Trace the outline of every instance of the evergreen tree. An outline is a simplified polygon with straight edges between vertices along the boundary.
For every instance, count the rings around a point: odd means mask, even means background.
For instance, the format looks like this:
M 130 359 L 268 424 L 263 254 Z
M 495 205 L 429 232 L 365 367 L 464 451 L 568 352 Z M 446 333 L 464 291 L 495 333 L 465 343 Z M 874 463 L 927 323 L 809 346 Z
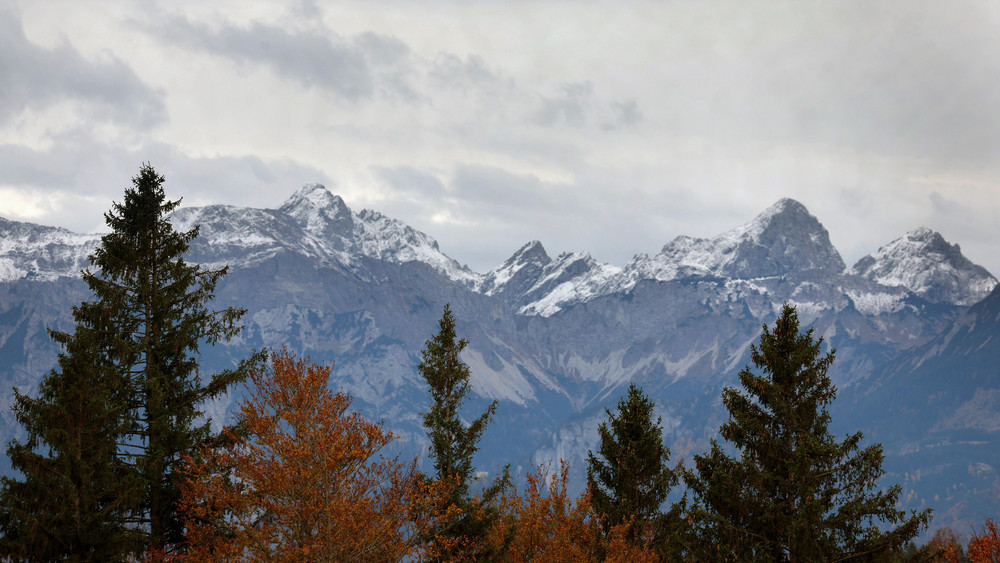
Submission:
M 671 488 L 678 480 L 677 474 L 667 466 L 670 450 L 662 442 L 661 418 L 653 419 L 654 403 L 634 384 L 630 384 L 626 397 L 619 401 L 617 415 L 605 408 L 609 421 L 599 425 L 600 443 L 597 456 L 592 451 L 588 453 L 587 481 L 593 508 L 602 519 L 602 527 L 606 535 L 614 526 L 628 525 L 627 540 L 634 544 L 655 540 L 659 550 L 663 551 L 669 522 L 677 520 L 676 513 L 662 514 L 661 508 Z
M 106 324 L 109 358 L 124 379 L 131 400 L 125 417 L 130 423 L 125 445 L 118 451 L 125 460 L 133 463 L 144 484 L 143 503 L 133 522 L 149 530 L 148 545 L 159 550 L 182 540 L 182 522 L 175 507 L 179 494 L 174 471 L 182 456 L 210 438 L 208 422 L 195 427 L 201 402 L 224 393 L 233 384 L 245 378 L 250 365 L 263 360 L 258 353 L 235 369 L 216 374 L 204 385 L 197 368 L 199 344 L 228 340 L 239 331 L 238 321 L 245 310 L 228 308 L 212 312 L 206 306 L 226 268 L 213 270 L 187 264 L 182 257 L 199 228 L 177 233 L 167 217 L 181 202 L 167 200 L 162 187 L 165 178 L 145 164 L 125 192 L 123 203 L 116 202 L 104 218 L 112 231 L 104 237 L 91 259 L 98 272 L 84 271 L 84 277 L 97 300 L 80 305 L 79 312 L 84 322 Z
M 700 534 L 699 547 L 709 550 L 693 555 L 718 560 L 761 561 L 812 561 L 883 560 L 896 553 L 929 522 L 930 511 L 908 515 L 894 508 L 901 489 L 898 485 L 881 492 L 876 483 L 883 474 L 883 454 L 880 444 L 858 449 L 863 435 L 859 431 L 838 442 L 830 433 L 828 407 L 837 393 L 827 374 L 835 353 L 821 354 L 822 338 L 814 342 L 811 329 L 801 334 L 795 308 L 785 305 L 772 331 L 765 325 L 758 346 L 751 347 L 751 359 L 762 375 L 754 374 L 747 365 L 738 375 L 743 391 L 724 388 L 722 399 L 731 417 L 721 428 L 720 435 L 740 452 L 739 459 L 727 456 L 714 439 L 709 454 L 695 457 L 695 472 L 685 477 L 696 501 L 690 513 Z
M 26 443 L 11 441 L 7 450 L 13 468 L 24 475 L 23 482 L 3 476 L 0 491 L 0 550 L 16 560 L 120 561 L 139 548 L 140 534 L 126 526 L 129 516 L 137 508 L 140 491 L 135 474 L 115 456 L 126 431 L 125 411 L 127 389 L 113 364 L 108 361 L 108 341 L 85 324 L 78 323 L 74 334 L 51 332 L 52 337 L 66 348 L 58 358 L 59 370 L 54 370 L 40 383 L 37 399 L 15 392 L 14 413 L 29 435 Z M 48 455 L 38 452 L 46 446 Z
M 25 474 L 25 481 L 3 480 L 0 522 L 6 537 L 3 546 L 30 560 L 47 560 L 71 554 L 78 560 L 119 560 L 144 548 L 165 552 L 182 540 L 182 523 L 177 513 L 178 485 L 175 469 L 183 455 L 211 438 L 208 422 L 195 426 L 201 402 L 225 392 L 230 385 L 245 378 L 250 368 L 264 359 L 257 353 L 234 370 L 218 373 L 204 385 L 198 371 L 198 345 L 230 339 L 239 329 L 237 322 L 244 311 L 230 308 L 211 312 L 206 306 L 225 270 L 206 270 L 185 263 L 182 256 L 199 229 L 177 233 L 167 218 L 180 202 L 165 200 L 162 176 L 144 164 L 123 198 L 105 217 L 111 230 L 90 258 L 97 272 L 83 271 L 83 277 L 96 298 L 74 308 L 75 334 L 52 333 L 66 349 L 56 370 L 41 384 L 37 399 L 17 395 L 14 412 L 29 434 L 26 444 L 13 443 L 8 450 L 13 466 Z
M 496 400 L 468 426 L 463 423 L 459 412 L 469 390 L 470 369 L 458 357 L 468 343 L 465 339 L 457 340 L 454 318 L 449 305 L 445 305 L 439 333 L 427 342 L 418 368 L 430 387 L 431 403 L 430 410 L 422 415 L 431 441 L 431 455 L 438 480 L 451 480 L 453 485 L 444 507 L 455 506 L 461 511 L 456 517 L 446 518 L 432 533 L 436 547 L 432 546 L 435 555 L 446 560 L 462 557 L 479 559 L 490 554 L 482 541 L 498 514 L 496 503 L 509 483 L 508 471 L 505 467 L 500 477 L 474 497 L 469 489 L 475 475 L 472 459 L 478 448 L 478 443 L 496 407 Z

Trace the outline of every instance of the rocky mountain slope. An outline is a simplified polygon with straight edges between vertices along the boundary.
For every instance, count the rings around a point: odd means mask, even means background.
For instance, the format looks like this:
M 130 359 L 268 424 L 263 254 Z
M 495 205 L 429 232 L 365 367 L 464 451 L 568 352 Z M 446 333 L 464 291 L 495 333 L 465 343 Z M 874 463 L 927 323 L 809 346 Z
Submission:
M 372 418 L 384 420 L 401 437 L 400 448 L 418 454 L 426 443 L 419 414 L 427 405 L 424 385 L 415 368 L 425 341 L 435 333 L 443 305 L 451 302 L 460 334 L 471 342 L 463 357 L 472 369 L 475 396 L 468 408 L 471 415 L 494 399 L 502 401 L 484 440 L 478 466 L 488 471 L 510 462 L 516 471 L 561 456 L 580 472 L 606 406 L 613 406 L 631 380 L 641 384 L 657 403 L 675 460 L 703 450 L 725 416 L 718 396 L 723 386 L 732 384 L 763 324 L 772 322 L 785 301 L 797 305 L 802 322 L 838 351 L 831 374 L 840 391 L 842 407 L 872 440 L 898 440 L 894 419 L 865 398 L 907 387 L 912 376 L 893 369 L 944 346 L 941 339 L 976 311 L 998 281 L 931 230 L 912 231 L 847 269 L 820 222 L 795 200 L 780 200 L 747 224 L 706 240 L 678 236 L 654 256 L 638 255 L 622 267 L 599 263 L 586 253 L 564 253 L 552 259 L 537 240 L 524 245 L 496 269 L 483 274 L 470 271 L 442 253 L 432 238 L 373 210 L 354 211 L 320 185 L 308 185 L 273 210 L 217 206 L 180 209 L 172 219 L 180 229 L 201 226 L 188 260 L 231 269 L 216 291 L 219 304 L 247 307 L 244 332 L 233 342 L 204 350 L 204 372 L 227 367 L 253 347 L 286 345 L 318 362 L 334 362 L 335 385 L 354 394 L 357 406 Z M 30 391 L 54 364 L 56 349 L 46 334 L 46 327 L 69 327 L 71 306 L 88 297 L 78 275 L 98 238 L 48 227 L 0 220 L 0 385 Z M 950 416 L 941 404 L 922 405 L 919 397 L 952 393 L 928 383 L 907 408 L 939 410 L 944 429 Z M 997 413 L 991 394 L 973 395 L 954 398 L 969 409 Z M 974 357 L 968 346 L 941 363 L 921 362 L 930 375 Z M 19 431 L 6 407 L 0 416 L 0 433 L 5 440 Z M 232 406 L 232 397 L 209 406 L 208 415 L 221 420 Z M 903 468 L 909 459 L 894 443 L 889 460 Z M 937 502 L 947 510 L 954 506 L 915 495 L 911 502 Z M 997 350 L 995 339 L 982 342 L 982 350 Z M 977 315 L 976 327 L 998 323 Z

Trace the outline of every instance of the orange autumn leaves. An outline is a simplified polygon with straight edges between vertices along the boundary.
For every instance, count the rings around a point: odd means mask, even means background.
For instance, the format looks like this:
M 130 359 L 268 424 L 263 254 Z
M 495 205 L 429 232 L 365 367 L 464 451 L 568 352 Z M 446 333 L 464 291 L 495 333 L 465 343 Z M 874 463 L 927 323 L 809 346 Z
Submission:
M 236 414 L 242 439 L 229 431 L 230 444 L 214 450 L 203 449 L 201 459 L 188 461 L 181 508 L 187 519 L 188 552 L 176 559 L 195 561 L 267 560 L 272 561 L 314 561 L 395 560 L 412 553 L 424 527 L 420 509 L 435 495 L 434 486 L 421 482 L 412 466 L 378 454 L 393 435 L 349 410 L 350 396 L 327 390 L 330 368 L 306 363 L 284 349 L 273 355 L 271 370 L 253 373 L 249 394 Z
M 549 473 L 544 467 L 527 476 L 527 486 L 521 495 L 515 490 L 504 497 L 503 516 L 491 532 L 493 542 L 501 534 L 506 534 L 507 543 L 502 560 L 517 563 L 533 561 L 562 562 L 568 563 L 598 561 L 646 563 L 660 560 L 650 546 L 651 534 L 635 542 L 629 540 L 629 521 L 613 526 L 605 537 L 598 517 L 585 494 L 575 500 L 570 497 L 567 490 L 569 469 L 564 463 L 558 473 Z
M 422 561 L 441 551 L 430 531 L 456 516 L 457 507 L 446 503 L 451 482 L 434 482 L 416 472 L 414 462 L 402 463 L 379 452 L 394 436 L 350 410 L 350 396 L 328 391 L 330 368 L 307 363 L 284 349 L 273 355 L 270 369 L 252 373 L 248 394 L 236 414 L 237 428 L 226 433 L 228 442 L 214 449 L 202 448 L 199 459 L 189 459 L 183 474 L 181 511 L 186 519 L 186 545 L 165 559 L 180 561 L 394 561 L 406 558 Z M 624 527 L 605 536 L 586 495 L 573 500 L 567 493 L 568 469 L 563 467 L 558 475 L 541 469 L 528 477 L 523 495 L 511 490 L 501 500 L 501 515 L 486 537 L 469 540 L 493 543 L 508 561 L 651 561 L 657 560 L 650 548 L 627 541 Z
M 973 563 L 1000 563 L 1000 535 L 996 522 L 991 518 L 987 518 L 983 529 L 974 533 L 968 545 L 968 558 Z

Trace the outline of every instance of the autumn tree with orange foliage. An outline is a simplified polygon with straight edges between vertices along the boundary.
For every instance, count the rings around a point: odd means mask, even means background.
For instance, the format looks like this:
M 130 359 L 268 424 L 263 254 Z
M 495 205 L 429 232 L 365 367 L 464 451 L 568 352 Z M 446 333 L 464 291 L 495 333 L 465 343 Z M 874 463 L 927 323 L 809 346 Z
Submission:
M 659 560 L 649 541 L 637 544 L 631 536 L 631 521 L 612 526 L 604 535 L 600 517 L 591 504 L 589 494 L 585 493 L 574 500 L 568 494 L 569 467 L 563 463 L 558 473 L 549 471 L 547 467 L 541 467 L 527 476 L 527 485 L 523 492 L 514 489 L 503 495 L 501 515 L 487 540 L 494 545 L 506 545 L 502 559 L 514 563 L 533 561 L 562 562 L 594 562 L 598 561 L 652 563 Z
M 562 463 L 559 475 L 542 467 L 527 475 L 527 485 L 523 493 L 514 489 L 505 494 L 502 501 L 503 515 L 493 533 L 508 534 L 507 559 L 512 562 L 539 561 L 568 562 L 589 560 L 596 551 L 601 538 L 600 526 L 586 497 L 582 497 L 575 502 L 569 496 L 567 490 L 568 466 Z
M 203 450 L 201 459 L 188 459 L 181 509 L 186 518 L 188 552 L 176 558 L 191 561 L 392 561 L 414 554 L 433 514 L 427 507 L 440 503 L 433 486 L 417 478 L 414 465 L 376 454 L 393 438 L 390 432 L 350 411 L 350 396 L 327 390 L 330 368 L 297 359 L 285 348 L 272 356 L 271 369 L 251 372 L 252 385 L 237 414 L 240 437 L 228 431 L 232 443 L 215 450 Z
M 985 527 L 981 531 L 973 533 L 968 546 L 968 558 L 973 563 L 1000 563 L 1000 536 L 997 525 L 991 516 L 986 519 Z
M 967 561 L 962 545 L 962 539 L 951 528 L 945 527 L 937 530 L 933 536 L 927 543 L 917 554 L 921 558 L 917 559 L 943 563 L 962 563 Z

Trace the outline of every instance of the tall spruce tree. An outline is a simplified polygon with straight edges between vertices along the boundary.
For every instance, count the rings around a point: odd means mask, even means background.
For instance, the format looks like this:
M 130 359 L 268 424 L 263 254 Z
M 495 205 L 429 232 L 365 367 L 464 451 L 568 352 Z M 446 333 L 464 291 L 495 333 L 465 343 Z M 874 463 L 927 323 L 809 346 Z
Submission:
M 470 489 L 475 473 L 472 459 L 478 448 L 478 444 L 497 405 L 496 400 L 479 416 L 467 426 L 463 423 L 460 410 L 469 390 L 470 370 L 458 356 L 468 343 L 465 339 L 457 339 L 454 319 L 449 305 L 445 305 L 439 325 L 440 332 L 427 342 L 418 369 L 429 385 L 432 404 L 423 417 L 431 443 L 431 452 L 437 479 L 453 481 L 454 485 L 445 503 L 461 510 L 459 514 L 442 522 L 431 534 L 438 546 L 432 546 L 434 555 L 443 560 L 462 558 L 482 559 L 494 556 L 482 541 L 498 514 L 496 503 L 509 484 L 508 469 L 504 468 L 501 476 L 474 497 Z
M 111 230 L 90 258 L 95 270 L 82 273 L 95 298 L 74 308 L 75 334 L 52 333 L 66 349 L 56 370 L 41 384 L 37 399 L 17 395 L 14 412 L 29 434 L 28 442 L 8 448 L 13 465 L 26 475 L 23 482 L 4 479 L 0 525 L 10 541 L 5 544 L 29 560 L 50 560 L 71 552 L 79 560 L 120 560 L 143 549 L 168 551 L 182 540 L 182 523 L 177 513 L 178 485 L 175 469 L 183 455 L 211 438 L 208 421 L 196 426 L 201 402 L 225 392 L 265 358 L 257 352 L 233 370 L 221 372 L 204 384 L 198 371 L 198 346 L 226 340 L 236 335 L 242 310 L 230 308 L 214 311 L 206 308 L 225 269 L 210 270 L 187 264 L 182 257 L 199 229 L 176 233 L 167 217 L 180 203 L 165 199 L 162 176 L 144 164 L 119 202 L 104 216 Z
M 811 329 L 801 334 L 795 308 L 785 305 L 772 330 L 765 326 L 758 346 L 751 347 L 751 358 L 760 375 L 745 367 L 738 375 L 743 392 L 728 387 L 721 396 L 731 418 L 721 426 L 720 435 L 741 453 L 738 459 L 727 456 L 714 439 L 708 455 L 694 456 L 695 471 L 684 476 L 695 502 L 689 514 L 695 522 L 699 540 L 692 556 L 717 560 L 760 561 L 847 561 L 885 560 L 895 554 L 929 522 L 930 511 L 908 514 L 895 508 L 901 487 L 879 490 L 877 482 L 882 475 L 883 450 L 878 443 L 859 450 L 862 435 L 859 431 L 838 442 L 830 433 L 828 407 L 837 393 L 827 374 L 835 353 L 821 354 L 822 337 L 814 342 Z
M 3 476 L 0 491 L 0 551 L 15 560 L 121 561 L 140 548 L 142 536 L 126 524 L 138 506 L 141 492 L 136 474 L 117 457 L 117 449 L 127 430 L 125 415 L 128 390 L 115 365 L 108 361 L 109 342 L 80 318 L 79 309 L 74 308 L 78 323 L 74 334 L 51 332 L 53 338 L 66 348 L 58 357 L 59 369 L 51 372 L 39 385 L 37 397 L 31 398 L 15 391 L 14 414 L 29 436 L 25 443 L 11 442 L 7 451 L 13 468 L 23 474 L 24 481 Z
M 602 528 L 606 534 L 612 527 L 624 524 L 629 526 L 627 539 L 634 544 L 653 541 L 661 554 L 666 547 L 669 524 L 677 519 L 676 513 L 663 514 L 661 508 L 672 486 L 677 483 L 678 475 L 667 466 L 671 450 L 663 444 L 660 416 L 653 420 L 654 404 L 636 384 L 630 384 L 626 396 L 619 401 L 616 414 L 605 408 L 609 421 L 599 424 L 600 445 L 597 455 L 592 451 L 588 453 L 587 481 L 592 505 L 596 513 L 602 517 Z
M 217 373 L 204 384 L 198 370 L 198 346 L 228 340 L 240 330 L 238 322 L 245 310 L 230 308 L 214 311 L 207 308 L 218 282 L 228 269 L 205 269 L 185 263 L 183 256 L 199 228 L 177 233 L 167 217 L 181 202 L 167 200 L 162 186 L 165 179 L 146 163 L 132 180 L 133 187 L 125 190 L 123 202 L 117 203 L 104 215 L 111 232 L 103 237 L 91 260 L 97 271 L 84 271 L 84 278 L 97 299 L 79 306 L 83 320 L 107 319 L 108 356 L 125 380 L 131 400 L 126 415 L 129 425 L 124 445 L 118 454 L 135 466 L 144 487 L 141 510 L 132 521 L 148 531 L 148 545 L 155 549 L 165 549 L 182 541 L 182 524 L 175 505 L 180 496 L 174 471 L 182 456 L 210 438 L 209 422 L 195 426 L 201 402 L 225 393 L 230 386 L 246 378 L 250 365 L 264 360 L 258 353 L 235 369 Z

